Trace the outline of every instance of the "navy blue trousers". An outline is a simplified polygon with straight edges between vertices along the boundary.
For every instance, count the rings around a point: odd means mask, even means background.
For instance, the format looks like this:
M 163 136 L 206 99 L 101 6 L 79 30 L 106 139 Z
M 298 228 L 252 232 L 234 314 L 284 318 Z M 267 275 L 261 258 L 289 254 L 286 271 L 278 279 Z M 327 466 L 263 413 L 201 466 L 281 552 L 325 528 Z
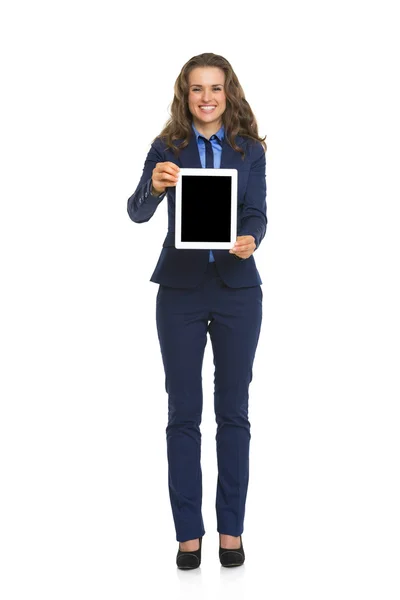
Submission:
M 216 498 L 217 532 L 238 537 L 243 532 L 245 508 L 249 477 L 250 423 L 248 419 L 249 385 L 252 379 L 252 368 L 261 327 L 263 294 L 260 286 L 233 289 L 225 285 L 219 276 L 215 262 L 209 262 L 202 284 L 193 289 L 175 288 L 159 284 L 156 302 L 156 321 L 165 374 L 165 388 L 168 395 L 168 421 L 166 429 L 169 493 L 176 533 L 176 540 L 181 542 L 203 536 L 205 531 L 202 515 L 201 437 L 200 426 L 203 406 L 202 367 L 208 332 L 212 343 L 214 366 L 214 407 L 217 426 L 216 443 L 218 474 Z

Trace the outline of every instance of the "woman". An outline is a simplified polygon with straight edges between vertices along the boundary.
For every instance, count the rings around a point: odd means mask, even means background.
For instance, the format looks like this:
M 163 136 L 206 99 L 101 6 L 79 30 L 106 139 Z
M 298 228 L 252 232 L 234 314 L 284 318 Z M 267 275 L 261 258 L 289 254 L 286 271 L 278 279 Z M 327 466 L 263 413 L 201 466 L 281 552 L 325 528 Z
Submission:
M 212 344 L 215 369 L 214 405 L 217 425 L 216 442 L 218 470 L 216 505 L 220 563 L 224 566 L 238 566 L 245 562 L 242 537 L 249 472 L 250 424 L 248 418 L 248 391 L 252 376 L 252 368 L 262 321 L 262 283 L 252 255 L 266 234 L 266 221 L 265 139 L 258 136 L 257 123 L 238 80 L 229 62 L 220 55 L 206 53 L 191 58 L 183 67 L 175 83 L 171 117 L 160 135 L 153 140 L 137 189 L 128 201 L 128 214 L 137 224 L 148 221 L 166 194 L 168 199 L 168 230 L 158 262 L 150 280 L 159 284 L 156 305 L 156 322 L 165 373 L 165 385 L 168 396 L 167 452 L 169 493 L 179 549 L 176 559 L 178 568 L 197 568 L 201 561 L 201 543 L 205 530 L 201 513 L 202 495 L 201 449 L 202 381 L 201 371 L 208 331 Z M 179 175 L 179 167 L 204 168 L 237 168 L 238 174 L 237 241 L 231 250 L 192 250 L 175 248 L 175 188 Z

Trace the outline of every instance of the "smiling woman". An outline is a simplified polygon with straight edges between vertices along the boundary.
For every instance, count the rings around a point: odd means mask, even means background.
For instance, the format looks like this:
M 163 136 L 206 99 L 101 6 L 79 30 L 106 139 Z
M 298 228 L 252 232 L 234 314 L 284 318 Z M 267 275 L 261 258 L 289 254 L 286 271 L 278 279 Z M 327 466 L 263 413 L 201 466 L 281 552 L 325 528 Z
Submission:
M 249 472 L 250 423 L 248 419 L 249 386 L 253 376 L 252 369 L 262 323 L 262 283 L 253 255 L 265 236 L 267 224 L 266 208 L 265 139 L 258 136 L 257 123 L 236 75 L 228 61 L 220 55 L 206 53 L 191 58 L 183 67 L 175 83 L 170 119 L 151 145 L 138 186 L 128 201 L 128 214 L 137 224 L 149 221 L 164 198 L 168 201 L 168 231 L 151 281 L 159 284 L 156 300 L 156 324 L 165 374 L 165 388 L 168 395 L 167 449 L 169 494 L 177 539 L 179 543 L 176 565 L 181 569 L 198 568 L 201 562 L 202 538 L 205 533 L 202 512 L 201 434 L 200 429 L 203 402 L 202 365 L 208 333 L 211 339 L 214 358 L 214 405 L 217 424 L 216 441 L 218 468 L 216 507 L 220 563 L 227 567 L 242 565 L 245 558 L 242 539 Z M 232 168 L 238 171 L 237 205 L 238 211 L 236 244 L 230 249 L 179 249 L 175 247 L 175 196 L 180 168 Z M 212 211 L 211 218 L 222 208 L 215 186 L 206 190 Z

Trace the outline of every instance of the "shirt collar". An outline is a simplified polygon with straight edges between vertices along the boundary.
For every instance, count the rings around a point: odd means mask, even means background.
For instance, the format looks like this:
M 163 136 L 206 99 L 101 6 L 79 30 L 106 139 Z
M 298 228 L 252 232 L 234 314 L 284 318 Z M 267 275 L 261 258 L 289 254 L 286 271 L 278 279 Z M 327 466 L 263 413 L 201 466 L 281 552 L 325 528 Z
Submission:
M 222 127 L 213 135 L 215 135 L 217 136 L 221 143 L 223 139 L 225 131 L 224 129 L 224 125 L 220 126 Z M 194 125 L 193 121 L 192 123 L 192 127 L 195 133 L 196 137 L 196 141 L 198 142 L 198 138 L 200 134 L 201 135 Z

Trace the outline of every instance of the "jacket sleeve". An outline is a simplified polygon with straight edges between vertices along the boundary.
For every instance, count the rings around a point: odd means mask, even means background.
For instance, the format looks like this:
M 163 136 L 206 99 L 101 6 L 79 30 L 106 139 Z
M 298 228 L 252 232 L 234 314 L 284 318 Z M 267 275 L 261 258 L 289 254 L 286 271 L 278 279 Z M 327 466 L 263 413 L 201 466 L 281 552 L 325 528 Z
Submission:
M 127 204 L 127 209 L 129 216 L 134 222 L 139 223 L 147 222 L 154 214 L 158 206 L 164 198 L 168 191 L 163 192 L 160 196 L 153 196 L 151 192 L 152 172 L 158 162 L 164 161 L 160 151 L 153 142 L 146 158 L 141 178 L 135 192 L 129 198 Z
M 255 239 L 256 249 L 258 248 L 265 235 L 267 226 L 267 215 L 266 196 L 267 192 L 266 179 L 266 160 L 263 146 L 259 142 L 252 147 L 253 158 L 244 199 L 244 204 L 241 215 L 240 233 L 237 235 L 253 235 Z

